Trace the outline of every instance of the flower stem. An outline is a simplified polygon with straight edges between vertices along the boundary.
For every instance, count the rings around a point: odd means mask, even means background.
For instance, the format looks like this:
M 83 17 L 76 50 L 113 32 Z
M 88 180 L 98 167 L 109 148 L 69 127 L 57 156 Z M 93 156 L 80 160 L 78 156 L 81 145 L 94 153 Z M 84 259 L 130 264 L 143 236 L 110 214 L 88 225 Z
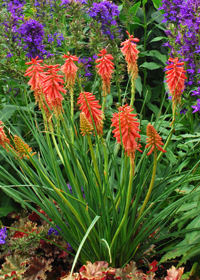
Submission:
M 131 158 L 130 159 L 130 171 L 129 176 L 130 174 L 129 181 L 128 190 L 127 195 L 125 211 L 124 215 L 118 228 L 112 240 L 110 247 L 110 249 L 112 248 L 117 237 L 119 233 L 122 228 L 123 225 L 126 220 L 128 215 L 129 209 L 131 202 L 131 196 L 132 186 L 134 174 L 134 165 Z
M 132 108 L 134 103 L 135 97 L 135 81 L 132 77 L 131 82 L 131 100 L 130 105 Z
M 103 114 L 105 110 L 106 97 L 107 96 L 103 96 L 102 110 Z
M 173 112 L 173 119 L 171 125 L 171 131 L 163 148 L 165 151 L 171 139 L 172 135 L 174 131 L 175 123 L 176 109 L 176 105 L 174 105 Z M 159 162 L 163 154 L 163 152 L 160 152 L 160 153 L 157 159 L 157 162 Z
M 136 221 L 139 219 L 143 212 L 145 208 L 147 203 L 149 200 L 153 187 L 155 180 L 156 171 L 157 167 L 157 151 L 158 150 L 154 149 L 154 163 L 152 176 L 150 184 L 148 191 L 148 192 L 141 208 Z
M 70 91 L 71 105 L 71 126 L 72 124 L 71 130 L 71 134 L 72 144 L 74 144 L 74 131 L 73 127 L 74 123 L 74 106 L 73 102 L 74 104 L 74 98 L 73 100 L 74 94 L 73 89 L 71 86 L 69 90 Z
M 90 150 L 90 151 L 92 158 L 94 166 L 96 176 L 98 180 L 99 185 L 101 185 L 100 176 L 96 160 L 93 147 L 91 139 L 89 134 L 87 134 L 87 138 Z

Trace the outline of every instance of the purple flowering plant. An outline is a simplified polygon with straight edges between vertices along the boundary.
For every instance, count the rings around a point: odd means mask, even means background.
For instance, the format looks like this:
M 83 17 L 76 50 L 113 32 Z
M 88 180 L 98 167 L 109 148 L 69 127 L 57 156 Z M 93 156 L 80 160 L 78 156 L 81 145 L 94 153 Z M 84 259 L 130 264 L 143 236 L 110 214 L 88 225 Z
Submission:
M 113 40 L 115 36 L 114 37 L 113 31 L 113 27 L 117 27 L 119 33 L 121 30 L 119 28 L 116 20 L 119 15 L 120 11 L 119 12 L 118 6 L 108 1 L 103 1 L 99 3 L 93 3 L 93 6 L 87 11 L 88 15 L 99 23 L 101 24 L 101 29 L 103 34 L 107 35 L 112 40 Z
M 0 244 L 5 244 L 6 243 L 7 233 L 7 228 L 6 227 L 2 227 L 4 228 L 0 229 Z

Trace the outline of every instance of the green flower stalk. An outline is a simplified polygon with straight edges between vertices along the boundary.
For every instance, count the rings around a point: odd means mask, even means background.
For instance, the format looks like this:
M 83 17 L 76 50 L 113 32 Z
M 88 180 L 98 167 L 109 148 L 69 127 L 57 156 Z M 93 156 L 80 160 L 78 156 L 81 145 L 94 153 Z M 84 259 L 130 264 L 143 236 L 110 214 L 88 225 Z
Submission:
M 77 56 L 70 55 L 69 51 L 67 54 L 68 55 L 63 55 L 63 58 L 66 58 L 66 60 L 64 64 L 61 68 L 62 72 L 65 74 L 66 82 L 66 88 L 68 88 L 70 93 L 71 105 L 71 122 L 73 125 L 74 121 L 74 93 L 73 89 L 75 82 L 76 75 L 78 68 L 74 63 L 73 61 L 78 61 L 78 60 Z M 71 128 L 71 132 L 72 142 L 74 145 L 74 130 L 75 129 Z
M 120 224 L 112 240 L 110 248 L 112 248 L 117 237 L 125 222 L 128 215 L 129 210 L 131 202 L 131 196 L 132 186 L 134 174 L 134 170 L 135 162 L 134 164 L 135 155 L 135 151 L 137 150 L 142 151 L 139 149 L 140 147 L 136 140 L 140 138 L 139 132 L 138 134 L 139 128 L 139 124 L 138 119 L 134 119 L 135 115 L 137 114 L 132 114 L 133 109 L 127 104 L 126 105 L 119 107 L 118 110 L 119 112 L 113 114 L 112 123 L 111 127 L 112 125 L 116 128 L 113 130 L 114 136 L 117 140 L 117 142 L 122 144 L 125 150 L 126 155 L 130 157 L 130 167 L 129 180 L 127 196 L 126 203 L 125 212 Z M 128 131 L 128 136 L 127 134 Z
M 88 92 L 82 92 L 84 93 L 80 93 L 78 100 L 78 104 L 81 104 L 80 110 L 82 110 L 82 112 L 80 115 L 80 122 L 81 134 L 84 136 L 86 134 L 93 162 L 95 170 L 95 171 L 99 184 L 101 184 L 99 172 L 97 164 L 91 139 L 89 135 L 94 128 L 95 125 L 95 131 L 96 131 L 98 135 L 102 135 L 103 131 L 103 112 L 98 109 L 102 107 L 98 104 L 100 102 L 96 100 L 95 101 L 95 96 Z
M 166 152 L 161 146 L 165 145 L 164 144 L 161 140 L 161 138 L 155 128 L 149 123 L 147 126 L 147 131 L 146 129 L 147 137 L 147 145 L 144 147 L 147 148 L 151 147 L 150 148 L 149 152 L 146 154 L 149 155 L 153 152 L 154 152 L 154 162 L 152 176 L 149 188 L 145 199 L 138 215 L 138 218 L 136 219 L 139 219 L 143 212 L 149 200 L 153 187 L 155 180 L 157 165 L 157 150 L 159 150 L 164 153 Z

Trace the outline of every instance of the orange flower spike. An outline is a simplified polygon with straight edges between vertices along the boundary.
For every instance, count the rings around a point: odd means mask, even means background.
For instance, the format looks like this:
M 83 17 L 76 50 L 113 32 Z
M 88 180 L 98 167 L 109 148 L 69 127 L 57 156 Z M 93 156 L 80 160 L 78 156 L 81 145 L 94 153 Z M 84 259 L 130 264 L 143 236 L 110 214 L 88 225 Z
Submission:
M 7 137 L 4 131 L 4 127 L 2 126 L 1 125 L 3 125 L 3 123 L 1 120 L 0 122 L 0 145 L 3 146 L 4 149 L 6 149 L 5 143 L 6 145 L 6 143 L 10 145 L 10 141 Z
M 79 95 L 77 104 L 79 104 L 81 105 L 79 109 L 83 112 L 90 123 L 91 124 L 93 125 L 92 119 L 93 118 L 96 128 L 98 134 L 101 135 L 103 132 L 103 114 L 101 110 L 99 110 L 101 107 L 98 100 L 95 100 L 95 96 L 91 94 L 93 93 L 87 92 L 83 92 Z M 90 114 L 91 111 L 91 116 Z M 92 114 L 92 118 L 91 117 Z
M 74 86 L 75 82 L 76 73 L 78 69 L 78 68 L 74 63 L 73 61 L 78 61 L 78 58 L 76 56 L 70 55 L 69 51 L 66 56 L 66 54 L 63 55 L 63 58 L 66 58 L 66 60 L 63 66 L 61 66 L 61 71 L 65 74 L 67 85 L 66 87 L 69 88 L 73 86 Z
M 151 147 L 149 152 L 146 154 L 149 155 L 155 150 L 159 150 L 163 152 L 164 153 L 167 151 L 165 150 L 161 147 L 159 147 L 164 145 L 165 144 L 161 141 L 162 139 L 154 127 L 149 123 L 147 126 L 146 132 L 147 136 L 147 141 L 146 139 L 147 145 L 144 147 L 147 148 Z
M 181 95 L 185 87 L 184 84 L 186 78 L 187 80 L 187 77 L 185 75 L 186 72 L 182 66 L 183 64 L 184 66 L 184 62 L 177 62 L 179 61 L 179 57 L 174 59 L 170 57 L 168 61 L 172 63 L 165 67 L 169 70 L 166 71 L 166 82 L 168 86 L 170 94 L 172 95 L 172 101 L 176 103 L 174 104 L 180 103 Z
M 26 71 L 25 76 L 31 77 L 30 81 L 28 83 L 31 87 L 32 90 L 36 90 L 41 83 L 44 77 L 43 69 L 45 69 L 46 68 L 42 66 L 39 64 L 43 62 L 43 60 L 36 60 L 38 59 L 38 55 L 34 60 L 32 57 L 31 62 L 24 63 L 27 65 L 31 65 Z
M 133 35 L 130 35 L 127 30 L 126 32 L 130 38 L 128 39 L 127 39 L 123 42 L 120 44 L 124 47 L 121 48 L 121 51 L 125 57 L 125 59 L 128 65 L 128 73 L 130 73 L 134 71 L 135 70 L 135 66 L 138 56 L 139 51 L 138 51 L 136 47 L 137 45 L 132 42 L 139 42 L 139 39 L 137 38 L 133 38 Z
M 114 59 L 112 55 L 108 54 L 105 53 L 107 53 L 106 49 L 103 49 L 103 50 L 99 52 L 101 53 L 97 55 L 101 57 L 102 58 L 96 59 L 96 61 L 95 62 L 100 64 L 96 65 L 96 68 L 100 68 L 99 69 L 97 72 L 101 77 L 103 81 L 103 96 L 105 96 L 110 93 L 110 90 L 111 76 L 113 72 L 114 66 L 113 68 L 114 63 L 110 61 L 113 59 Z
M 40 65 L 40 63 L 44 61 L 42 60 L 36 60 L 38 59 L 38 55 L 34 60 L 32 57 L 31 62 L 24 63 L 27 65 L 31 65 L 26 71 L 25 76 L 27 76 L 31 77 L 31 78 L 28 83 L 31 87 L 31 88 L 34 92 L 36 103 L 39 103 L 39 106 L 40 108 L 42 103 L 43 105 L 42 95 L 41 97 L 42 91 L 42 80 L 44 79 L 45 75 L 42 70 L 46 68 Z
M 125 151 L 125 153 L 129 156 L 134 160 L 135 155 L 135 151 L 138 150 L 142 152 L 139 148 L 140 148 L 140 144 L 135 140 L 141 138 L 138 132 L 140 132 L 138 119 L 134 118 L 138 114 L 132 114 L 132 113 L 134 109 L 130 106 L 129 107 L 127 103 L 126 105 L 119 107 L 118 110 L 119 112 L 113 114 L 113 118 L 111 120 L 112 124 L 110 125 L 116 128 L 113 131 L 115 139 L 116 137 L 117 142 L 121 144 L 121 138 L 122 136 L 122 140 Z
M 42 82 L 43 88 L 43 92 L 47 101 L 48 106 L 49 104 L 50 109 L 54 109 L 59 115 L 61 108 L 62 110 L 62 100 L 64 99 L 60 92 L 66 93 L 66 90 L 63 89 L 64 80 L 60 78 L 65 77 L 62 75 L 58 75 L 57 72 L 60 71 L 60 68 L 56 68 L 60 65 L 56 64 L 58 65 L 45 65 L 48 69 L 48 71 L 44 73 L 46 74 L 46 75 Z

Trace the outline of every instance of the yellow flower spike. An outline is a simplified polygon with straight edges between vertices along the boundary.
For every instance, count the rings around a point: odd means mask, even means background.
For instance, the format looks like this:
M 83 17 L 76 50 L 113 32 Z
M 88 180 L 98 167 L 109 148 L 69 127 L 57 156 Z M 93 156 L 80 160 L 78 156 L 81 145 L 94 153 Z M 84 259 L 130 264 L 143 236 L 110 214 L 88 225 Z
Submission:
M 28 159 L 30 158 L 28 154 L 30 154 L 32 152 L 32 148 L 22 140 L 19 136 L 15 135 L 13 140 L 15 145 L 15 148 L 20 158 L 21 159 L 25 157 Z M 35 155 L 36 153 L 35 151 L 31 156 Z
M 91 134 L 92 129 L 93 131 L 93 126 L 89 121 L 86 116 L 84 112 L 81 112 L 80 115 L 80 128 L 82 136 L 84 136 L 86 134 Z

